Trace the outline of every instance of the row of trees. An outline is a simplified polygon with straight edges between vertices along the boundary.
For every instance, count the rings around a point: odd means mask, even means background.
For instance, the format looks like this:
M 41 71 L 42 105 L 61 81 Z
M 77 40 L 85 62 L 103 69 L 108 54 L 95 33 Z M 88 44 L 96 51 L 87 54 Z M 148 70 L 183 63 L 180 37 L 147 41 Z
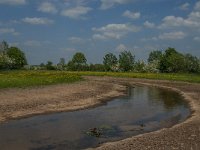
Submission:
M 0 43 L 0 69 L 19 69 L 23 67 L 25 66 L 23 65 L 27 65 L 27 61 L 25 55 L 19 48 L 15 47 L 9 47 L 9 45 L 4 41 Z
M 84 54 L 78 51 L 67 64 L 64 58 L 61 58 L 58 64 L 54 65 L 50 60 L 46 64 L 42 63 L 38 66 L 31 66 L 30 69 L 51 70 L 57 70 L 80 71 L 108 71 L 130 72 L 128 71 L 137 72 L 150 72 L 173 73 L 185 72 L 190 73 L 200 73 L 200 59 L 190 54 L 183 54 L 177 51 L 173 48 L 169 48 L 164 51 L 155 50 L 150 53 L 147 63 L 143 61 L 138 60 L 138 61 L 135 60 L 135 56 L 129 51 L 122 51 L 118 57 L 112 53 L 107 53 L 103 58 L 103 64 L 87 64 L 87 60 Z M 0 69 L 18 69 L 22 68 L 27 65 L 27 61 L 25 55 L 19 48 L 15 47 L 9 47 L 7 43 L 4 41 L 0 43 Z
M 173 48 L 169 48 L 164 51 L 164 52 L 156 50 L 157 51 L 152 51 L 149 55 L 148 62 L 146 63 L 143 61 L 138 60 L 138 61 L 135 60 L 135 56 L 129 51 L 123 51 L 120 53 L 118 58 L 112 53 L 108 53 L 104 56 L 103 60 L 103 64 L 87 64 L 87 60 L 84 54 L 79 52 L 75 54 L 71 60 L 66 64 L 64 58 L 61 58 L 59 63 L 55 66 L 54 67 L 52 62 L 47 62 L 47 64 L 46 65 L 42 64 L 40 65 L 40 69 L 47 69 L 54 70 L 52 69 L 75 71 L 103 71 L 118 72 L 116 71 L 123 72 L 130 72 L 128 71 L 137 72 L 152 72 L 173 73 L 177 73 L 181 72 L 185 73 L 200 73 L 200 59 L 190 54 L 185 54 L 185 55 L 178 52 Z

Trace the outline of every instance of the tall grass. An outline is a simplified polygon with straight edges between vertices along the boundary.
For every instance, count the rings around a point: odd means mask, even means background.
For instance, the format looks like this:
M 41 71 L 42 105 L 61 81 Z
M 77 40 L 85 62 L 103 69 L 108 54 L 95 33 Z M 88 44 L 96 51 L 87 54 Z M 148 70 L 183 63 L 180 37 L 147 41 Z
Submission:
M 79 75 L 75 73 L 66 72 L 56 71 L 7 71 L 5 72 L 0 72 L 0 88 L 19 87 L 39 86 L 42 85 L 48 85 L 62 83 L 70 83 L 82 80 L 82 77 Z
M 171 74 L 151 73 L 132 73 L 102 72 L 77 72 L 57 71 L 1 71 L 0 74 L 0 88 L 21 87 L 37 86 L 46 85 L 56 84 L 65 83 L 70 83 L 78 81 L 83 80 L 82 76 L 109 76 L 114 77 L 133 78 L 156 79 L 162 80 L 183 81 L 189 82 L 200 83 L 200 75 L 198 74 Z

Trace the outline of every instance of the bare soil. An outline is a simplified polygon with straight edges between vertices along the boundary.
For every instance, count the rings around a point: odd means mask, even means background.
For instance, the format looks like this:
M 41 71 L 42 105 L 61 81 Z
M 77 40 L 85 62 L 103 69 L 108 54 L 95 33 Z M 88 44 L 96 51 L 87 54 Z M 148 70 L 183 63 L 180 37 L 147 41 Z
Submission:
M 41 114 L 58 112 L 65 111 L 71 111 L 95 106 L 103 103 L 112 98 L 124 95 L 127 87 L 124 85 L 140 84 L 148 86 L 154 86 L 166 88 L 180 92 L 191 107 L 192 115 L 187 120 L 170 128 L 166 128 L 161 130 L 132 137 L 119 141 L 106 143 L 95 149 L 101 149 L 105 150 L 110 149 L 116 150 L 117 149 L 130 149 L 143 150 L 147 149 L 160 150 L 169 150 L 173 149 L 188 150 L 200 150 L 200 84 L 159 80 L 136 79 L 124 78 L 100 77 L 84 77 L 88 80 L 72 84 L 64 84 L 22 89 L 17 88 L 11 89 L 0 89 L 0 122 L 4 122 L 9 120 Z

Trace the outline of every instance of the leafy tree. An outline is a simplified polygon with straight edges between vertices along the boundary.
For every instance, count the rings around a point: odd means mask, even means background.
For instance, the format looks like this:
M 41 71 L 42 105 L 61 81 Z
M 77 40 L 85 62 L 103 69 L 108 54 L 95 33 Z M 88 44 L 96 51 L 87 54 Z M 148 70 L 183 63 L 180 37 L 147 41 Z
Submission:
M 86 65 L 87 60 L 84 54 L 80 52 L 78 52 L 73 56 L 72 61 L 75 65 Z
M 185 68 L 184 56 L 180 53 L 179 53 L 173 48 L 168 48 L 163 55 L 161 59 L 159 68 L 161 72 L 171 73 L 184 72 Z
M 8 48 L 8 49 L 6 53 L 11 60 L 13 60 L 13 62 L 10 67 L 12 69 L 17 69 L 21 68 L 25 65 L 27 65 L 27 61 L 25 55 L 19 48 L 15 47 L 12 47 Z
M 139 72 L 146 72 L 145 67 L 146 67 L 146 63 L 145 65 L 144 61 L 137 61 L 136 63 L 135 61 L 134 67 L 134 71 Z
M 117 58 L 114 54 L 110 53 L 109 53 L 105 55 L 103 59 L 104 59 L 103 62 L 103 63 L 105 67 L 106 71 L 113 71 L 115 66 L 116 66 L 118 62 Z
M 70 71 L 75 71 L 76 69 L 76 68 L 73 62 L 71 61 L 70 60 L 67 64 L 67 70 Z
M 157 50 L 155 51 L 150 52 L 148 60 L 149 64 L 150 63 L 154 61 L 160 61 L 160 60 L 162 56 L 162 51 Z
M 11 58 L 9 58 L 7 54 L 3 53 L 0 53 L 0 69 L 7 69 L 11 68 L 11 67 L 14 62 Z
M 43 63 L 42 63 L 39 65 L 40 69 L 41 70 L 45 70 L 46 69 L 46 65 Z
M 89 69 L 89 71 L 101 71 L 101 72 L 105 71 L 105 66 L 102 64 L 90 64 Z
M 187 54 L 184 56 L 185 60 L 185 70 L 190 73 L 198 73 L 200 69 L 199 63 L 199 59 L 197 57 L 190 55 L 192 54 Z
M 47 61 L 46 68 L 48 70 L 55 70 L 55 67 L 53 66 L 53 62 L 49 61 Z
M 133 67 L 135 60 L 135 56 L 130 53 L 132 52 L 128 51 L 124 51 L 120 53 L 119 58 L 119 67 L 121 71 L 131 71 L 129 70 L 133 69 Z
M 84 54 L 80 52 L 77 52 L 73 57 L 71 61 L 68 62 L 67 67 L 68 70 L 77 71 L 81 71 L 88 70 L 88 68 L 87 63 L 86 65 L 87 60 Z

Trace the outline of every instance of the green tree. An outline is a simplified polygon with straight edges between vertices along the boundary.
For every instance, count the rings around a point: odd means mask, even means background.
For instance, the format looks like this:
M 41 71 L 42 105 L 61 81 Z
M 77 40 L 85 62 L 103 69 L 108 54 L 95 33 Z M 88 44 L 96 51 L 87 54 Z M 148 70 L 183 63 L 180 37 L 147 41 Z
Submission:
M 151 52 L 150 52 L 148 60 L 149 63 L 156 61 L 160 61 L 160 60 L 162 56 L 162 51 L 156 50 Z
M 78 52 L 73 56 L 72 61 L 75 65 L 80 65 L 78 66 L 82 65 L 86 65 L 87 60 L 84 54 L 80 52 Z
M 177 52 L 174 48 L 169 48 L 167 49 L 166 49 L 164 54 L 163 54 L 160 62 L 159 69 L 162 72 L 171 73 L 184 72 L 185 68 L 185 64 L 184 57 L 181 53 Z
M 121 71 L 131 71 L 129 70 L 133 69 L 133 67 L 135 60 L 135 56 L 133 55 L 132 54 L 130 51 L 124 51 L 120 53 L 119 58 L 119 67 Z
M 53 66 L 53 62 L 49 61 L 47 61 L 46 68 L 48 70 L 55 70 L 55 67 Z
M 106 71 L 113 71 L 115 66 L 116 66 L 118 62 L 117 58 L 114 54 L 110 53 L 109 53 L 105 55 L 103 59 L 104 59 L 103 62 L 103 63 L 105 67 Z
M 146 67 L 146 63 L 145 65 L 144 61 L 137 60 L 139 61 L 135 62 L 134 67 L 134 71 L 137 72 L 146 72 L 145 67 Z
M 7 69 L 11 68 L 11 67 L 14 62 L 11 58 L 10 59 L 6 53 L 0 53 L 0 69 Z
M 80 52 L 78 52 L 75 54 L 74 55 L 71 61 L 69 61 L 67 66 L 68 70 L 77 71 L 83 71 L 88 69 L 88 67 L 86 61 L 87 63 L 87 60 L 84 54 Z
M 105 66 L 102 64 L 90 64 L 89 67 L 89 71 L 98 71 L 102 72 L 105 71 Z
M 10 67 L 12 69 L 19 69 L 23 67 L 25 65 L 27 65 L 27 62 L 24 52 L 22 52 L 19 48 L 15 47 L 12 47 L 8 48 L 8 49 L 6 53 L 11 60 L 13 60 L 13 62 Z
M 184 56 L 185 60 L 185 70 L 190 73 L 198 73 L 200 69 L 199 63 L 199 59 L 197 57 L 190 55 L 192 54 L 187 54 Z

